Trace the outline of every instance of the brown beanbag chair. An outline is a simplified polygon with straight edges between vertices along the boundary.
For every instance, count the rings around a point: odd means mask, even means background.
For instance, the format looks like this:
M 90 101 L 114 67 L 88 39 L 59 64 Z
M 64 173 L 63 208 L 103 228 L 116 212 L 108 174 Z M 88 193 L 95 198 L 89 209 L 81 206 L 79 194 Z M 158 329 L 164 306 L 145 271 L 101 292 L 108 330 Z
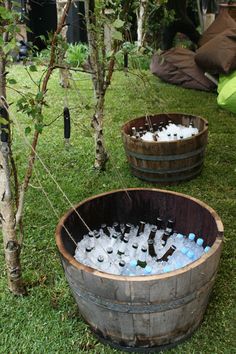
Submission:
M 203 70 L 215 74 L 221 74 L 219 73 L 227 74 L 232 71 L 236 69 L 236 27 L 233 29 L 226 29 L 223 33 L 219 34 L 214 38 L 209 41 L 201 47 L 196 51 L 195 60 L 197 64 Z
M 153 55 L 152 61 L 150 65 L 150 69 L 152 73 L 160 78 L 164 81 L 173 84 L 180 85 L 185 88 L 189 88 L 199 90 L 208 91 L 212 91 L 217 86 L 205 77 L 204 73 L 196 64 L 194 59 L 195 53 L 187 49 L 183 48 L 173 48 L 159 55 L 157 53 Z
M 215 20 L 208 28 L 203 34 L 199 42 L 199 46 L 201 46 L 217 36 L 219 34 L 223 32 L 228 29 L 235 28 L 236 28 L 236 23 L 232 17 L 226 12 L 222 12 L 217 16 Z

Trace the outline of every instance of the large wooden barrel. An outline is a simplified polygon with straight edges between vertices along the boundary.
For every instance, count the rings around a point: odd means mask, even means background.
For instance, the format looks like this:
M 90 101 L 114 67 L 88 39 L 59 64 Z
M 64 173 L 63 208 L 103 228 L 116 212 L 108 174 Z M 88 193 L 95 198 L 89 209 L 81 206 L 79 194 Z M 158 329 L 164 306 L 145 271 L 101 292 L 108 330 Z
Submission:
M 192 334 L 202 321 L 212 287 L 216 276 L 223 240 L 223 226 L 219 217 L 215 211 L 202 202 L 189 196 L 169 191 L 154 189 L 128 189 L 106 193 L 87 199 L 65 214 L 60 220 L 56 230 L 56 241 L 60 254 L 66 277 L 79 308 L 80 313 L 100 339 L 118 348 L 129 351 L 150 351 L 172 346 L 185 339 Z M 80 216 L 92 230 L 98 227 L 103 223 L 111 224 L 115 221 L 137 223 L 140 219 L 154 224 L 157 214 L 162 217 L 166 216 L 176 220 L 176 230 L 185 234 L 192 232 L 204 238 L 205 245 L 211 245 L 211 250 L 196 261 L 178 270 L 159 275 L 130 277 L 108 274 L 83 265 L 74 259 L 75 246 L 67 232 L 77 241 L 81 239 L 83 234 L 87 232 Z
M 145 124 L 147 116 L 143 117 L 137 118 L 126 123 L 122 128 L 122 137 L 127 158 L 133 175 L 145 181 L 153 183 L 170 184 L 188 180 L 193 178 L 200 174 L 203 166 L 205 149 L 207 144 L 208 132 L 208 122 L 204 119 L 200 117 L 186 114 L 174 113 L 160 114 L 148 117 L 152 124 L 163 122 L 165 125 L 170 120 L 174 123 L 188 126 L 191 121 L 199 131 L 198 135 L 182 140 L 163 142 L 149 142 L 131 138 L 131 127 L 139 128 Z

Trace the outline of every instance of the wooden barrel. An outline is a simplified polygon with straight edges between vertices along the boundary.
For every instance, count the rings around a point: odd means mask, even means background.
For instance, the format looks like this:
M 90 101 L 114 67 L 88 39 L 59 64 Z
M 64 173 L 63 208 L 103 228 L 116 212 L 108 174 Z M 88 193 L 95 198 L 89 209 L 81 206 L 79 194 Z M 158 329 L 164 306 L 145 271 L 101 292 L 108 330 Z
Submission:
M 109 192 L 88 199 L 80 203 L 76 208 L 80 215 L 91 229 L 98 229 L 103 222 L 111 225 L 115 220 L 122 223 L 130 222 L 136 225 L 140 219 L 154 224 L 157 216 L 172 218 L 176 220 L 176 230 L 185 234 L 192 232 L 204 239 L 204 245 L 211 245 L 211 250 L 196 261 L 178 270 L 159 275 L 142 276 L 132 277 L 108 274 L 83 265 L 74 259 L 75 246 L 67 232 L 78 242 L 87 231 L 81 220 L 73 209 L 62 217 L 56 229 L 56 241 L 60 254 L 66 277 L 79 308 L 80 313 L 100 339 L 118 348 L 129 351 L 148 351 L 157 350 L 175 345 L 190 336 L 202 321 L 212 287 L 215 279 L 222 246 L 223 234 L 223 225 L 217 213 L 202 202 L 189 196 L 169 191 L 154 189 L 128 189 Z
M 219 4 L 219 7 L 220 13 L 224 12 L 228 12 L 231 17 L 236 21 L 236 2 L 232 3 L 234 4 Z
M 148 117 L 152 124 L 155 123 L 159 125 L 161 121 L 166 125 L 170 119 L 174 124 L 180 124 L 188 126 L 191 122 L 200 132 L 196 135 L 187 139 L 164 142 L 149 142 L 131 138 L 131 127 L 140 128 L 146 121 L 146 116 L 134 119 L 126 123 L 122 128 L 122 137 L 125 150 L 131 169 L 133 175 L 141 179 L 152 183 L 171 184 L 192 179 L 200 174 L 203 166 L 205 149 L 207 144 L 208 130 L 208 122 L 204 119 L 200 117 L 191 115 L 176 113 L 171 113 L 167 114 L 159 114 Z

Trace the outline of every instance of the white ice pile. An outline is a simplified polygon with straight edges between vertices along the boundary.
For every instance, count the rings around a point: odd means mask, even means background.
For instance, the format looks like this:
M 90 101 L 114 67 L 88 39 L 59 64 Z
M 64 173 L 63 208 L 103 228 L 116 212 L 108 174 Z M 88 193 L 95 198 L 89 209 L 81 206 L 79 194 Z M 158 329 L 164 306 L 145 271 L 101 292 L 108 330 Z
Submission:
M 191 123 L 189 126 L 185 126 L 180 124 L 169 123 L 169 124 L 153 133 L 149 131 L 148 131 L 141 136 L 141 139 L 145 141 L 158 141 L 156 142 L 169 141 L 180 140 L 188 138 L 198 134 L 199 130 L 191 125 Z
M 94 230 L 83 236 L 82 240 L 78 243 L 74 256 L 77 261 L 93 268 L 107 273 L 131 276 L 143 275 L 160 274 L 181 268 L 201 257 L 204 253 L 209 251 L 210 247 L 206 245 L 202 238 L 198 238 L 192 232 L 188 236 L 172 231 L 171 223 L 164 229 L 152 224 L 140 222 L 138 226 L 114 223 L 112 227 L 103 224 L 99 230 Z

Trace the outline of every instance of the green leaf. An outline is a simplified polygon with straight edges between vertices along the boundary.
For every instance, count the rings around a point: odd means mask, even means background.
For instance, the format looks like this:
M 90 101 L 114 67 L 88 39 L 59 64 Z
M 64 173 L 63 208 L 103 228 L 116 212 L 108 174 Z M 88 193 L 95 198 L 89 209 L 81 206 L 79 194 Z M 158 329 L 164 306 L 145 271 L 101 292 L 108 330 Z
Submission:
M 43 129 L 43 124 L 35 124 L 35 130 L 40 133 L 42 133 Z
M 0 116 L 0 123 L 4 125 L 8 125 L 9 121 L 8 123 L 8 120 Z
M 33 72 L 37 72 L 37 67 L 34 65 L 30 65 L 29 68 L 30 71 Z
M 29 135 L 31 131 L 31 128 L 29 126 L 25 128 L 25 135 Z
M 39 91 L 36 96 L 36 98 L 35 96 L 36 100 L 40 102 L 43 98 L 43 92 Z
M 124 21 L 120 20 L 121 19 L 116 19 L 112 24 L 113 27 L 117 29 L 119 29 L 123 27 L 124 25 Z
M 123 40 L 123 37 L 121 32 L 115 30 L 115 31 L 112 32 L 112 38 L 116 40 L 121 41 Z
M 9 84 L 13 85 L 17 83 L 18 82 L 14 79 L 9 79 L 7 80 Z

